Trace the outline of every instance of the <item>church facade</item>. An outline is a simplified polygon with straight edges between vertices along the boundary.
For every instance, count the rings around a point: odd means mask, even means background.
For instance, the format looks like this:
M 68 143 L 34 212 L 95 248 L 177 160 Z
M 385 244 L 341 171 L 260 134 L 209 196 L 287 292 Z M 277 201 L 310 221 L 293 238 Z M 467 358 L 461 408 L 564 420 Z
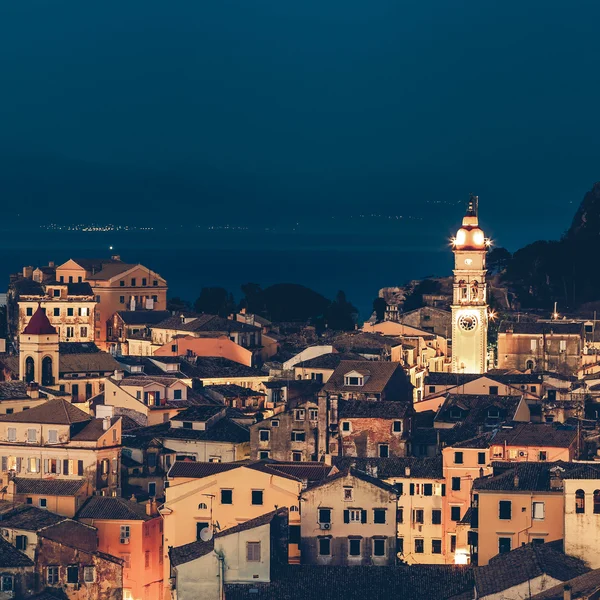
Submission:
M 452 308 L 452 371 L 456 373 L 484 373 L 487 369 L 488 293 L 486 281 L 486 256 L 490 243 L 478 223 L 478 197 L 472 196 L 461 226 L 452 242 L 455 259 Z

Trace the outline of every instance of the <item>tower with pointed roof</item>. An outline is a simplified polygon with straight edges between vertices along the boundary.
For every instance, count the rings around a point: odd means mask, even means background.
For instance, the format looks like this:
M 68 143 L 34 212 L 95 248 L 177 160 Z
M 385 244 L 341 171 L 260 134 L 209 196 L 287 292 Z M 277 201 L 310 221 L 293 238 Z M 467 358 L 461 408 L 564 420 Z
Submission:
M 59 336 L 57 331 L 51 324 L 43 308 L 40 305 L 19 337 L 19 371 L 20 379 L 29 382 L 35 382 L 41 385 L 48 386 L 55 385 L 59 376 Z
M 452 310 L 452 370 L 456 373 L 486 373 L 487 361 L 488 306 L 487 302 L 486 259 L 489 243 L 478 223 L 478 196 L 471 196 L 466 214 L 463 219 L 461 227 L 452 241 L 455 258 Z

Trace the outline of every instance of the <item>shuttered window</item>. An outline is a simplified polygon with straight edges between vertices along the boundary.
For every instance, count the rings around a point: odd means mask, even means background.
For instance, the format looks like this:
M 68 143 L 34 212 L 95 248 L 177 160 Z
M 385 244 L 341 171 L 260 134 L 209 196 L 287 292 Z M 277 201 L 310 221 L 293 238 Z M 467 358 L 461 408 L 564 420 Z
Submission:
M 260 542 L 247 542 L 247 562 L 260 562 L 261 558 L 261 546 Z

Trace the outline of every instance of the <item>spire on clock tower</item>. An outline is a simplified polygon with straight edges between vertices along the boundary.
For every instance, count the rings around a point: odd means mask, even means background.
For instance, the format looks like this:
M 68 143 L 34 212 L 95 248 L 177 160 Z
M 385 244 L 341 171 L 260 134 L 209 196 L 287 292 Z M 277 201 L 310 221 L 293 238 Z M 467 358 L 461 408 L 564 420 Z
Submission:
M 485 258 L 489 243 L 479 225 L 478 216 L 478 197 L 472 195 L 460 228 L 452 241 L 455 261 L 452 310 L 452 332 L 453 372 L 482 373 L 486 371 L 488 314 Z

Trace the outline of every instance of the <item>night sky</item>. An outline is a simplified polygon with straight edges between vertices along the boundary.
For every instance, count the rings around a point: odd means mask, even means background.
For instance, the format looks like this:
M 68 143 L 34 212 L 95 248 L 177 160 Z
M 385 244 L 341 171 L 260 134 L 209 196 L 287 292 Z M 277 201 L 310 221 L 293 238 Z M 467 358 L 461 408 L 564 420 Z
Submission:
M 566 229 L 583 194 L 600 176 L 600 46 L 597 33 L 600 16 L 599 0 L 559 1 L 337 0 L 215 0 L 127 0 L 92 2 L 57 0 L 21 0 L 0 2 L 0 193 L 7 220 L 27 207 L 38 219 L 57 218 L 75 208 L 81 219 L 98 217 L 98 200 L 104 211 L 116 208 L 124 222 L 139 219 L 139 202 L 144 201 L 146 220 L 211 219 L 257 221 L 267 218 L 284 222 L 312 212 L 314 218 L 372 210 L 393 214 L 426 211 L 436 229 L 449 227 L 443 205 L 436 211 L 432 202 L 466 200 L 470 191 L 481 195 L 481 214 L 492 234 L 512 249 L 540 237 L 557 237 Z

